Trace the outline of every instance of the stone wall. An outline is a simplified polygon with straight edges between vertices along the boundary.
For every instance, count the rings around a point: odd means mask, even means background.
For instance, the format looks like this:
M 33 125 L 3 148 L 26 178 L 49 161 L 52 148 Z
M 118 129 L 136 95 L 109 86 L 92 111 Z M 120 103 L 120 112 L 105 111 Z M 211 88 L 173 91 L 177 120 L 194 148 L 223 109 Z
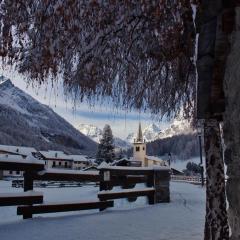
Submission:
M 240 7 L 235 7 L 235 30 L 230 37 L 231 49 L 227 62 L 225 74 L 224 84 L 224 88 L 226 103 L 226 107 L 224 117 L 224 123 L 223 130 L 225 146 L 226 147 L 225 154 L 225 162 L 227 165 L 227 174 L 229 178 L 227 182 L 227 196 L 229 204 L 229 219 L 232 235 L 231 240 L 240 240 Z

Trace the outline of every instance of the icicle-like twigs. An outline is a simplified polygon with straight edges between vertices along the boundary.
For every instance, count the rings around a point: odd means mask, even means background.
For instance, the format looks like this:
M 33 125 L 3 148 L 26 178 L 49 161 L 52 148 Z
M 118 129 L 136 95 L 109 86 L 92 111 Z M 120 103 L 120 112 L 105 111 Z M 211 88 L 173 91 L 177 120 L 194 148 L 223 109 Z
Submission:
M 76 98 L 80 100 L 86 97 L 91 99 L 93 95 L 98 97 L 109 96 L 118 104 L 129 108 L 148 109 L 153 113 L 161 115 L 179 110 L 183 105 L 187 110 L 192 109 L 195 91 L 194 83 L 195 73 L 193 60 L 195 41 L 195 33 L 192 15 L 191 1 L 187 0 L 139 1 L 134 0 L 128 1 L 102 1 L 92 0 L 88 1 L 76 0 L 20 0 L 16 1 L 2 0 L 0 4 L 0 55 L 5 59 L 7 64 L 13 64 L 17 66 L 19 71 L 40 83 L 50 76 L 54 78 L 60 74 L 64 79 L 66 89 Z

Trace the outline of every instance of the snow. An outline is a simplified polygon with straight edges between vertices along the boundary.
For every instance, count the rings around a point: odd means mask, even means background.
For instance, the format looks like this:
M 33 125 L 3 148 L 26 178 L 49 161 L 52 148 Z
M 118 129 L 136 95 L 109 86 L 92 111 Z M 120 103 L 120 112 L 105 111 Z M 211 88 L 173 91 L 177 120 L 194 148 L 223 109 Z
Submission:
M 154 165 L 150 167 L 134 167 L 120 166 L 116 166 L 102 165 L 104 166 L 100 165 L 99 165 L 98 169 L 102 169 L 117 170 L 169 170 L 171 169 L 167 166 L 158 166 Z
M 40 164 L 44 165 L 44 161 L 38 159 L 32 156 L 28 156 L 25 158 L 20 155 L 1 154 L 0 155 L 0 161 L 3 162 L 10 162 L 21 163 L 36 164 Z
M 73 159 L 68 155 L 61 151 L 54 151 L 50 150 L 52 151 L 39 151 L 39 152 L 44 158 L 49 159 L 63 160 L 68 161 L 66 160 L 73 161 Z
M 12 153 L 20 155 L 24 155 L 25 156 L 33 154 L 31 153 L 35 153 L 38 151 L 35 148 L 29 147 L 14 146 L 6 145 L 0 145 L 0 151 L 9 152 L 7 153 Z
M 150 160 L 162 162 L 163 162 L 165 161 L 160 158 L 155 156 L 147 156 L 147 159 Z
M 98 167 L 98 169 L 104 168 L 108 168 L 110 165 L 104 161 L 102 162 L 101 163 Z
M 52 173 L 65 174 L 69 174 L 86 175 L 97 175 L 99 174 L 98 171 L 86 171 L 76 170 L 62 169 L 52 168 L 48 168 L 48 169 L 38 172 L 39 175 L 43 175 L 47 173 Z
M 85 155 L 68 155 L 75 163 L 75 161 L 82 162 L 90 162 L 90 160 L 86 158 L 88 157 Z
M 8 197 L 19 197 L 34 196 L 41 196 L 44 194 L 41 192 L 31 191 L 27 191 L 25 192 L 9 193 L 0 193 L 0 198 L 3 197 L 1 198 Z
M 126 189 L 122 190 L 115 191 L 109 190 L 104 190 L 99 192 L 98 194 L 102 194 L 106 195 L 104 194 L 109 194 L 111 195 L 113 193 L 124 193 L 122 192 L 127 193 L 136 192 L 140 190 L 138 189 Z M 150 190 L 154 190 L 156 189 L 152 187 L 150 188 L 141 188 L 141 191 L 146 192 L 148 192 Z
M 81 124 L 77 127 L 76 127 L 80 132 L 89 137 L 96 142 L 99 143 L 101 138 L 102 138 L 102 130 L 99 128 L 91 124 Z
M 171 202 L 162 204 L 151 205 L 147 205 L 144 197 L 138 198 L 136 202 L 129 203 L 126 199 L 120 199 L 115 201 L 115 207 L 101 212 L 97 210 L 91 210 L 87 211 L 50 214 L 34 215 L 34 219 L 22 220 L 21 216 L 16 216 L 16 207 L 4 207 L 0 208 L 0 232 L 1 240 L 6 240 L 13 239 L 24 240 L 28 239 L 35 240 L 61 240 L 59 239 L 70 240 L 80 239 L 89 240 L 119 240 L 199 240 L 203 239 L 205 206 L 205 189 L 198 186 L 184 183 L 177 183 L 171 182 Z M 78 188 L 44 188 L 40 190 L 44 192 L 44 200 L 54 202 L 83 200 L 87 199 L 96 200 L 97 195 L 99 188 L 92 186 L 86 186 Z M 10 182 L 6 182 L 0 181 L 0 191 L 22 191 L 22 189 L 16 189 L 10 188 Z

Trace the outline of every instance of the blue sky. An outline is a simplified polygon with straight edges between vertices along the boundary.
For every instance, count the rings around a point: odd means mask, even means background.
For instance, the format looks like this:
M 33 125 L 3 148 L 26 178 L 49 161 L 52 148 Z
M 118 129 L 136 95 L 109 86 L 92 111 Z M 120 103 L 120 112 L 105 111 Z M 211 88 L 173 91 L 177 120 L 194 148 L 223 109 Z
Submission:
M 139 120 L 140 118 L 143 128 L 153 122 L 159 125 L 162 129 L 166 128 L 170 124 L 167 122 L 157 122 L 152 120 L 150 114 L 144 113 L 140 113 L 136 111 L 128 112 L 121 110 L 117 110 L 113 108 L 111 104 L 98 106 L 100 105 L 91 106 L 85 102 L 81 103 L 77 103 L 75 107 L 70 98 L 66 100 L 66 99 L 63 93 L 63 89 L 61 83 L 53 87 L 50 83 L 40 87 L 35 87 L 27 86 L 27 84 L 23 77 L 16 72 L 4 69 L 1 74 L 11 79 L 15 86 L 20 88 L 42 103 L 47 105 L 64 118 L 76 127 L 80 124 L 92 124 L 101 128 L 103 128 L 105 124 L 110 124 L 114 135 L 122 138 L 126 138 L 129 133 L 137 131 Z

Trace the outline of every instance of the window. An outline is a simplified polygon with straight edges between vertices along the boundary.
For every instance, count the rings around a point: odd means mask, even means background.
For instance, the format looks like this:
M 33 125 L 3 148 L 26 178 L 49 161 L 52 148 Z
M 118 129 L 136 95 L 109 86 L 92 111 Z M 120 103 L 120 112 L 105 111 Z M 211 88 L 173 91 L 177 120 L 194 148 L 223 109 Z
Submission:
M 61 166 L 61 164 L 63 163 L 59 162 L 59 166 Z
M 65 164 L 65 168 L 69 167 L 66 165 L 68 165 L 66 161 Z
M 55 167 L 56 165 L 55 161 L 53 161 L 52 167 Z
M 136 151 L 140 151 L 140 147 L 138 147 L 140 146 L 136 147 Z
M 145 150 L 145 147 L 143 147 L 143 150 Z
M 16 174 L 19 175 L 20 173 L 20 171 L 16 171 Z
M 9 174 L 12 174 L 12 171 L 9 171 Z

